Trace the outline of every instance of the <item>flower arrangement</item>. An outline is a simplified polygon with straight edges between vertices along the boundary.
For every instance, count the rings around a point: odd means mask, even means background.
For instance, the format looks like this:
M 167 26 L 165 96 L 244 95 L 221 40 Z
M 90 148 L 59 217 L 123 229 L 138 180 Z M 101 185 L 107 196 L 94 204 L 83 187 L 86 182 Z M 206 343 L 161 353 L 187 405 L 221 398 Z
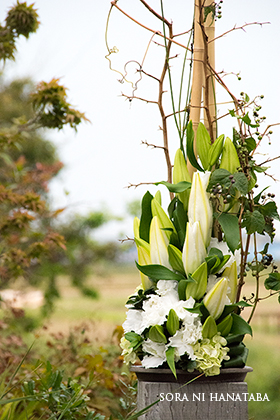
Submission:
M 189 370 L 196 369 L 208 375 L 218 375 L 221 367 L 245 366 L 248 351 L 243 342 L 244 334 L 252 334 L 251 326 L 240 315 L 243 307 L 251 305 L 245 301 L 237 301 L 238 278 L 240 266 L 241 251 L 238 247 L 239 241 L 234 245 L 233 233 L 235 216 L 231 214 L 231 209 L 240 207 L 240 198 L 247 180 L 244 174 L 238 171 L 240 164 L 233 142 L 220 136 L 210 147 L 211 153 L 205 154 L 204 168 L 194 173 L 191 183 L 186 163 L 182 150 L 178 149 L 175 156 L 173 174 L 174 184 L 164 183 L 175 195 L 168 208 L 168 216 L 161 205 L 161 196 L 158 191 L 153 197 L 148 191 L 143 198 L 141 219 L 135 218 L 134 227 L 134 237 L 138 252 L 138 261 L 137 266 L 140 271 L 142 284 L 127 302 L 127 317 L 123 325 L 125 334 L 121 342 L 125 362 L 135 362 L 139 357 L 143 367 L 149 368 L 167 365 L 176 373 L 175 366 Z M 205 148 L 210 144 L 206 129 L 201 122 L 198 132 L 197 140 L 200 147 Z M 215 224 L 222 217 L 227 221 L 222 223 L 224 229 L 219 231 L 220 239 L 213 235 Z M 191 139 L 193 135 L 191 121 L 188 131 Z M 207 170 L 213 166 L 214 170 Z
M 150 28 L 127 13 L 113 0 L 111 4 L 106 29 L 107 58 L 111 69 L 122 75 L 120 82 L 129 81 L 126 63 L 122 72 L 112 67 L 111 55 L 119 50 L 109 47 L 107 37 L 109 18 L 114 8 L 146 30 L 153 33 L 142 61 L 133 60 L 140 78 L 134 83 L 131 95 L 121 94 L 131 102 L 138 99 L 158 105 L 162 122 L 163 146 L 149 145 L 164 151 L 167 168 L 167 180 L 153 184 L 163 185 L 169 190 L 170 202 L 165 211 L 162 204 L 160 191 L 152 195 L 149 191 L 142 197 L 141 218 L 134 221 L 134 240 L 138 253 L 137 267 L 140 271 L 141 285 L 127 301 L 127 316 L 123 325 L 124 333 L 121 343 L 125 363 L 141 363 L 144 368 L 169 367 L 176 377 L 176 368 L 190 371 L 197 370 L 207 375 L 218 375 L 222 367 L 244 367 L 249 352 L 243 341 L 246 334 L 252 335 L 251 321 L 259 301 L 277 294 L 280 303 L 280 276 L 272 256 L 268 253 L 269 241 L 259 251 L 257 235 L 267 236 L 272 244 L 275 235 L 274 220 L 280 220 L 273 194 L 266 192 L 267 187 L 258 192 L 257 177 L 262 174 L 267 175 L 267 165 L 273 158 L 260 163 L 256 161 L 256 151 L 265 138 L 270 143 L 271 123 L 262 131 L 261 124 L 265 122 L 265 117 L 260 117 L 262 95 L 252 99 L 243 91 L 238 99 L 226 85 L 220 73 L 215 70 L 214 60 L 215 22 L 221 15 L 221 2 L 195 0 L 193 27 L 187 32 L 180 30 L 174 35 L 173 23 L 166 18 L 164 12 L 164 1 L 160 0 L 160 11 L 153 8 L 144 0 L 138 0 L 162 25 L 162 30 Z M 236 122 L 232 138 L 217 135 L 216 82 L 229 96 L 231 106 L 221 118 L 228 116 Z M 164 52 L 161 76 L 157 77 L 144 69 L 144 62 L 156 35 Z M 184 48 L 181 79 L 177 83 L 179 91 L 179 106 L 175 107 L 175 90 L 170 61 L 181 55 L 170 51 L 174 48 Z M 158 84 L 158 100 L 151 100 L 136 96 L 136 92 L 144 76 Z M 174 118 L 180 144 L 172 162 L 168 139 L 167 120 L 170 116 Z M 255 293 L 248 297 L 240 295 L 249 270 L 255 279 Z M 172 110 L 165 113 L 163 101 L 167 74 Z M 264 273 L 268 295 L 260 297 L 260 284 Z M 185 81 L 187 59 L 190 63 L 189 78 Z M 246 306 L 250 313 L 247 320 L 241 315 Z M 204 125 L 201 113 L 202 108 L 204 112 Z M 184 103 L 182 93 L 187 92 Z

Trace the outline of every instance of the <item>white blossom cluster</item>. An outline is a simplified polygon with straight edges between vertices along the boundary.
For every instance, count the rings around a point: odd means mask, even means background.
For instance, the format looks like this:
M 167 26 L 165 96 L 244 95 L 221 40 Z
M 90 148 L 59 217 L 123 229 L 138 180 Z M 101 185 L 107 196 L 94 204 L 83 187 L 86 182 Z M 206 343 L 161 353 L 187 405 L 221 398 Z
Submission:
M 186 355 L 193 361 L 197 361 L 197 368 L 207 374 L 215 374 L 221 365 L 222 360 L 225 358 L 228 349 L 222 346 L 225 342 L 220 340 L 223 338 L 217 335 L 206 343 L 202 336 L 202 326 L 199 315 L 194 313 L 189 312 L 186 308 L 193 308 L 195 301 L 191 296 L 188 300 L 179 300 L 177 288 L 179 286 L 177 281 L 168 281 L 160 280 L 157 284 L 156 294 L 152 294 L 148 300 L 144 301 L 142 310 L 134 309 L 128 309 L 126 319 L 123 325 L 124 333 L 133 332 L 143 337 L 142 350 L 144 354 L 142 361 L 142 366 L 146 368 L 155 368 L 160 366 L 167 360 L 166 356 L 166 352 L 170 347 L 175 348 L 175 362 L 179 361 L 181 356 Z M 155 325 L 164 325 L 171 308 L 175 311 L 180 321 L 180 327 L 173 336 L 169 337 L 167 344 L 153 341 L 149 338 L 144 337 L 144 331 Z M 122 354 L 126 363 L 135 363 L 137 356 L 132 347 L 130 342 L 123 337 L 121 343 L 123 350 Z M 201 357 L 206 359 L 205 364 L 201 364 Z

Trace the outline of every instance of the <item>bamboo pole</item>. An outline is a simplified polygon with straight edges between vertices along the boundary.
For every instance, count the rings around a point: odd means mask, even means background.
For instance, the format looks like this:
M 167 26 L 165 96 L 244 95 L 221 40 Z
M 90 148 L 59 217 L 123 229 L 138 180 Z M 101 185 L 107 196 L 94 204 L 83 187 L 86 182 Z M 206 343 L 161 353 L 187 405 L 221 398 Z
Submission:
M 201 25 L 200 24 L 201 19 L 200 15 L 202 11 L 202 0 L 195 0 L 194 21 L 194 35 L 193 58 L 193 71 L 192 86 L 190 106 L 190 111 L 189 120 L 192 121 L 194 132 L 196 137 L 197 128 L 200 121 L 201 110 L 202 96 L 202 89 L 205 79 L 203 62 L 204 58 L 204 43 Z M 192 178 L 193 173 L 195 170 L 188 160 L 188 170 Z M 195 140 L 194 143 L 194 150 L 196 156 L 197 154 Z
M 210 68 L 215 69 L 215 42 L 211 42 L 215 37 L 215 20 L 210 12 L 207 17 L 204 27 L 204 31 L 206 38 L 207 45 L 206 46 L 207 61 L 206 70 L 205 80 L 204 98 L 204 104 L 208 106 L 211 127 L 209 127 L 209 123 L 205 107 L 204 110 L 204 124 L 208 131 L 210 135 L 212 142 L 216 139 L 217 135 L 216 112 L 215 84 L 215 79 L 210 69 Z M 205 0 L 205 7 L 212 5 L 212 0 Z M 206 92 L 209 98 L 205 98 Z

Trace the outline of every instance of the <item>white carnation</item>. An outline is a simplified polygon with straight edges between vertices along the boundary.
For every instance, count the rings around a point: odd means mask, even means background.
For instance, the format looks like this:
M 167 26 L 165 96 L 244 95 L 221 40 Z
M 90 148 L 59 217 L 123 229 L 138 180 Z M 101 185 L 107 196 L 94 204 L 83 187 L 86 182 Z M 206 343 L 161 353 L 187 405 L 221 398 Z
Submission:
M 145 353 L 149 353 L 145 355 L 142 361 L 142 366 L 146 368 L 150 368 L 157 367 L 163 364 L 166 360 L 166 356 L 165 351 L 166 351 L 166 347 L 164 343 L 156 343 L 149 339 L 147 339 L 143 344 L 142 348 Z

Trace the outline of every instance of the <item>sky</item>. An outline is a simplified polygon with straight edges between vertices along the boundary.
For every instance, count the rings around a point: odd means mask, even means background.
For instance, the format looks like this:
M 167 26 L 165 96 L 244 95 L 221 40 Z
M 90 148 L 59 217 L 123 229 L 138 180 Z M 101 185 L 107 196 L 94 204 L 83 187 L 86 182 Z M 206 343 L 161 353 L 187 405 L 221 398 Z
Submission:
M 27 40 L 23 38 L 18 43 L 18 50 L 15 63 L 6 64 L 5 73 L 8 78 L 29 76 L 36 82 L 59 78 L 68 89 L 69 101 L 87 116 L 91 122 L 82 124 L 76 134 L 69 129 L 47 134 L 56 145 L 65 168 L 51 187 L 54 208 L 67 207 L 68 212 L 85 213 L 105 208 L 115 215 L 121 216 L 125 213 L 127 204 L 135 199 L 140 199 L 148 188 L 154 195 L 157 187 L 142 185 L 138 188 L 126 188 L 130 184 L 146 183 L 166 180 L 166 169 L 162 151 L 142 145 L 142 141 L 162 145 L 159 114 L 156 105 L 134 100 L 129 102 L 122 94 L 131 95 L 131 84 L 119 82 L 121 74 L 110 70 L 105 40 L 105 28 L 111 0 L 34 0 L 41 24 L 39 30 Z M 263 94 L 263 111 L 269 125 L 280 121 L 278 101 L 280 92 L 279 75 L 280 3 L 273 0 L 224 0 L 222 7 L 222 18 L 216 24 L 216 35 L 251 22 L 269 22 L 269 24 L 247 26 L 242 30 L 235 30 L 216 41 L 216 70 L 231 73 L 224 79 L 236 95 L 243 90 L 252 98 Z M 114 8 L 111 14 L 108 31 L 108 48 L 117 47 L 119 53 L 110 55 L 112 67 L 122 72 L 127 61 L 128 79 L 136 81 L 138 76 L 132 61 L 142 62 L 152 34 L 127 18 Z M 174 33 L 181 33 L 191 28 L 193 0 L 164 0 L 165 17 L 174 22 Z M 137 20 L 154 29 L 162 31 L 161 23 L 149 14 L 138 0 L 119 0 L 118 5 Z M 163 48 L 152 43 L 145 58 L 145 69 L 156 76 L 160 74 Z M 105 238 L 123 236 L 132 236 L 132 218 L 122 224 L 112 223 L 100 233 Z M 259 158 L 262 162 L 270 156 L 280 156 L 279 138 L 280 128 L 275 126 L 271 147 L 265 140 Z M 138 85 L 137 96 L 154 100 L 156 96 L 156 84 L 150 78 L 144 78 Z M 173 52 L 179 56 L 172 61 L 172 70 L 175 86 L 179 79 L 183 53 L 180 47 L 176 47 Z M 172 157 L 179 146 L 175 130 L 169 118 L 170 148 Z M 234 120 L 230 117 L 219 124 L 219 132 L 231 137 Z M 4 20 L 7 11 L 15 2 L 8 0 L 0 0 L 0 22 Z M 272 163 L 270 172 L 275 178 L 280 179 L 280 160 Z M 261 188 L 265 185 L 271 185 L 271 192 L 277 193 L 278 187 L 271 178 L 259 182 Z M 150 5 L 160 12 L 160 0 L 150 0 Z M 169 197 L 162 186 L 163 202 Z M 227 100 L 222 92 L 218 96 L 218 101 Z M 237 80 L 236 74 L 240 74 L 241 80 Z M 229 109 L 227 104 L 220 108 Z M 280 201 L 277 197 L 277 203 L 280 208 Z

